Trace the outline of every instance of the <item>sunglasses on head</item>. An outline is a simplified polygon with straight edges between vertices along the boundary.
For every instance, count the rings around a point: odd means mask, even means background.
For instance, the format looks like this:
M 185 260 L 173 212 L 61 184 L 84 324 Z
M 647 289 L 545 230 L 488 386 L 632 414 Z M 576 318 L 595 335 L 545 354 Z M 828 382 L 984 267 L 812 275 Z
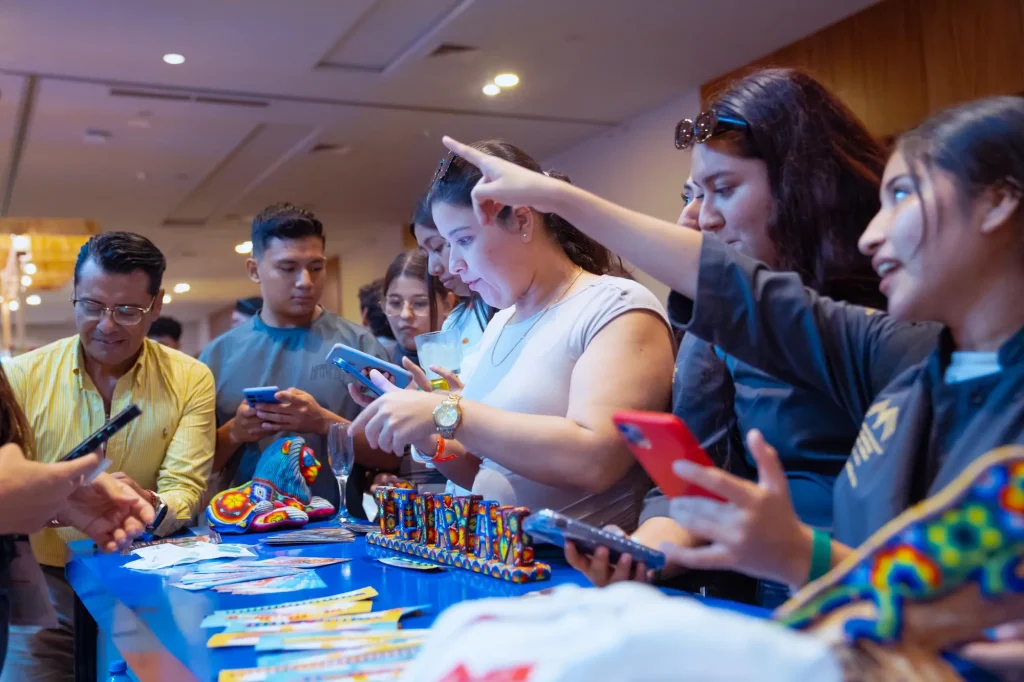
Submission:
M 675 145 L 677 149 L 682 150 L 691 147 L 696 143 L 705 143 L 716 135 L 729 131 L 745 131 L 748 127 L 747 121 L 737 118 L 719 115 L 712 109 L 703 112 L 694 120 L 685 117 L 677 124 L 675 132 Z
M 449 152 L 441 161 L 439 166 L 432 179 L 431 186 L 440 181 L 444 181 L 446 178 L 454 161 L 459 158 L 458 155 L 453 152 Z

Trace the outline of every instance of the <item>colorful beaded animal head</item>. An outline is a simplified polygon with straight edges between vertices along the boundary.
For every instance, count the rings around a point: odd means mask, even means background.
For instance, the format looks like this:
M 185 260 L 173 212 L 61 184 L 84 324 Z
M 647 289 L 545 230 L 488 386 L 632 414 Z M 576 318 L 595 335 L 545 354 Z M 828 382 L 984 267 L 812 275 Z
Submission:
M 220 493 L 212 499 L 206 513 L 210 526 L 222 533 L 258 532 L 303 526 L 311 520 L 326 518 L 334 514 L 335 507 L 322 498 L 312 496 L 310 486 L 318 477 L 320 465 L 313 451 L 300 436 L 290 436 L 276 441 L 264 451 L 257 465 L 252 481 Z

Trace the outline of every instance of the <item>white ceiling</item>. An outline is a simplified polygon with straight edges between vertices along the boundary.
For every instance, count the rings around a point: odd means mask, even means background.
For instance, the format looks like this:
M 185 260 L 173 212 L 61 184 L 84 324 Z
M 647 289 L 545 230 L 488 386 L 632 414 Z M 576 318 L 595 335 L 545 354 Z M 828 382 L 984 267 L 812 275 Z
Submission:
M 335 254 L 405 220 L 443 153 L 439 138 L 445 132 L 467 140 L 503 136 L 543 159 L 723 73 L 871 4 L 873 0 L 378 0 L 182 0 L 166 3 L 113 0 L 11 0 L 0 5 L 0 168 L 19 161 L 11 190 L 10 216 L 81 217 L 97 220 L 102 229 L 127 229 L 150 235 L 169 257 L 168 283 L 189 280 L 193 291 L 176 299 L 172 313 L 187 320 L 250 291 L 233 245 L 247 238 L 249 218 L 266 204 L 283 199 L 310 206 L 322 216 L 330 231 L 328 249 Z M 28 310 L 29 322 L 53 322 L 67 318 L 66 292 L 44 295 L 44 305 Z M 523 83 L 493 99 L 481 94 L 482 85 L 504 70 L 519 73 Z M 36 83 L 22 154 L 13 154 L 29 81 Z M 444 43 L 472 46 L 477 50 L 431 58 L 429 54 Z M 106 144 L 85 144 L 82 136 L 91 128 L 110 132 Z M 347 153 L 309 153 L 320 142 L 345 146 Z M 187 62 L 173 67 L 160 60 L 168 51 L 184 54 Z M 244 106 L 207 102 L 202 99 L 245 101 Z

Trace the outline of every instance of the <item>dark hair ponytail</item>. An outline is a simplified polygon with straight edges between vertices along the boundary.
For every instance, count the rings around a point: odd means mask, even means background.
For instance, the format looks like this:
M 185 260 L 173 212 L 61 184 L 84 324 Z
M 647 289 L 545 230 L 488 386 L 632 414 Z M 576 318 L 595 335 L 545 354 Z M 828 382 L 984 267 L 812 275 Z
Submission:
M 920 193 L 920 171 L 936 167 L 950 174 L 956 179 L 960 194 L 970 200 L 986 189 L 1002 184 L 1015 188 L 1019 192 L 1024 191 L 1024 98 L 1017 96 L 1002 96 L 978 100 L 947 109 L 936 114 L 899 138 L 896 153 L 902 153 L 910 168 L 917 192 Z
M 555 213 L 542 214 L 545 227 L 558 242 L 566 255 L 572 262 L 587 271 L 596 274 L 621 274 L 624 270 L 621 261 L 596 241 L 587 236 L 570 223 Z M 478 168 L 459 157 L 455 157 L 442 175 L 433 184 L 424 203 L 428 208 L 439 202 L 460 206 L 472 206 L 471 191 L 482 176 Z M 522 150 L 512 144 L 499 140 L 487 140 L 474 143 L 471 147 L 536 172 L 544 172 L 536 161 Z M 508 220 L 513 208 L 505 206 L 498 215 L 499 223 Z M 568 176 L 548 171 L 547 175 L 571 184 Z

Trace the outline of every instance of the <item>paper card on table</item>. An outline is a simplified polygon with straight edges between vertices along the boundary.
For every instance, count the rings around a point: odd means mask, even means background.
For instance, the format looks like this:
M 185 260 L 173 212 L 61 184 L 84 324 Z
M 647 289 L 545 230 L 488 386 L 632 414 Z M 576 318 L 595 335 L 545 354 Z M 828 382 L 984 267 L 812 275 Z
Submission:
M 302 570 L 286 567 L 271 567 L 264 569 L 237 570 L 229 572 L 201 573 L 193 572 L 183 575 L 178 579 L 178 583 L 185 585 L 200 583 L 227 581 L 239 577 L 255 580 L 265 578 L 277 577 L 283 575 L 296 575 Z
M 258 560 L 239 560 L 231 563 L 233 565 L 243 567 L 260 568 L 274 566 L 309 569 L 318 568 L 335 564 L 351 561 L 351 558 L 331 557 L 293 557 L 286 556 L 282 557 L 274 557 Z
M 373 642 L 360 647 L 333 652 L 320 652 L 319 661 L 327 661 L 332 653 L 341 653 L 354 659 L 369 659 L 380 662 L 401 661 L 408 660 L 410 654 L 416 654 L 422 645 L 422 641 L 404 642 L 395 640 L 386 642 Z M 257 659 L 257 667 L 288 666 L 294 664 L 309 664 L 317 662 L 316 654 L 309 651 L 291 651 L 289 652 L 259 655 Z
M 414 570 L 423 571 L 439 571 L 444 570 L 444 567 L 433 563 L 411 559 L 407 559 L 399 557 L 380 557 L 377 561 L 389 566 Z
M 264 571 L 254 571 L 242 573 L 214 574 L 202 574 L 198 576 L 184 576 L 176 583 L 172 583 L 173 586 L 192 591 L 242 583 L 264 581 L 280 577 L 299 575 L 302 572 L 297 569 L 283 568 Z
M 356 535 L 365 535 L 372 532 L 377 532 L 379 529 L 379 524 L 373 523 L 344 523 L 342 527 Z
M 298 672 L 344 673 L 351 674 L 387 669 L 392 670 L 404 668 L 403 664 L 412 659 L 420 649 L 419 645 L 414 646 L 380 647 L 371 652 L 354 655 L 343 652 L 309 656 L 302 660 L 281 665 L 221 671 L 217 682 L 262 682 L 270 680 L 275 674 Z
M 397 623 L 403 616 L 429 608 L 429 605 L 416 605 L 418 606 L 394 608 L 382 611 L 363 614 L 349 615 L 323 620 L 318 623 L 308 623 L 308 625 L 317 625 L 324 626 L 323 631 L 330 631 L 335 626 L 352 624 L 359 625 L 393 622 Z M 228 623 L 226 632 L 256 632 L 261 633 L 280 632 L 277 625 L 261 625 L 235 621 Z
M 251 614 L 234 618 L 232 622 L 239 622 L 269 624 L 273 623 L 284 624 L 316 621 L 333 618 L 344 615 L 351 615 L 369 613 L 372 609 L 372 603 L 368 601 L 360 601 L 323 609 L 311 609 L 306 611 L 281 614 L 272 613 L 260 614 Z
M 216 544 L 207 542 L 184 546 L 170 544 L 152 545 L 134 550 L 133 554 L 141 558 L 124 564 L 124 567 L 134 570 L 149 571 L 180 565 L 215 559 L 224 558 L 255 557 L 254 553 L 243 545 L 235 544 Z
M 397 665 L 393 667 L 383 668 L 373 667 L 372 671 L 368 670 L 364 672 L 354 673 L 314 672 L 310 673 L 297 671 L 275 673 L 266 678 L 266 682 L 387 682 L 400 679 L 405 669 L 405 665 Z
M 136 540 L 131 546 L 120 551 L 120 555 L 129 555 L 136 549 L 155 545 L 166 544 L 170 544 L 182 546 L 188 546 L 200 543 L 212 543 L 214 544 L 222 542 L 222 536 L 217 532 L 208 528 L 192 528 L 188 530 L 193 534 L 184 536 L 178 536 L 147 541 Z
M 248 646 L 255 646 L 263 636 L 270 634 L 337 634 L 345 632 L 384 631 L 398 631 L 398 621 L 390 621 L 371 623 L 338 623 L 335 618 L 327 621 L 297 623 L 277 626 L 259 631 L 222 632 L 211 636 L 207 643 L 207 648 L 224 648 Z
M 264 653 L 257 657 L 257 667 L 284 666 L 299 662 L 310 662 L 310 655 L 318 651 L 322 655 L 342 653 L 352 656 L 375 654 L 374 659 L 384 662 L 391 659 L 392 653 L 379 653 L 391 647 L 397 647 L 403 652 L 421 649 L 424 640 L 397 640 L 384 645 L 380 642 L 371 642 L 358 646 L 348 648 L 332 650 L 297 650 L 268 654 Z
M 315 634 L 309 635 L 301 634 L 267 635 L 261 636 L 255 647 L 256 652 L 318 650 L 347 650 L 360 647 L 372 642 L 411 643 L 424 641 L 429 633 L 428 629 L 400 629 L 402 630 L 378 631 L 369 630 L 357 631 L 348 631 L 336 634 Z
M 326 587 L 326 583 L 314 571 L 301 571 L 297 574 L 213 588 L 219 592 L 228 592 L 234 594 L 246 595 L 269 594 L 302 590 L 307 589 L 318 589 Z
M 313 608 L 339 606 L 343 603 L 371 599 L 379 595 L 373 587 L 365 587 L 350 591 L 329 596 L 289 602 L 275 605 L 251 607 L 238 609 L 218 610 L 204 619 L 200 627 L 221 627 L 226 625 L 232 620 L 254 614 L 263 614 L 272 613 L 280 615 L 291 612 L 302 612 Z
M 336 543 L 349 542 L 355 540 L 355 535 L 350 531 L 343 528 L 321 528 L 277 533 L 260 539 L 261 544 L 272 546 L 279 545 Z

